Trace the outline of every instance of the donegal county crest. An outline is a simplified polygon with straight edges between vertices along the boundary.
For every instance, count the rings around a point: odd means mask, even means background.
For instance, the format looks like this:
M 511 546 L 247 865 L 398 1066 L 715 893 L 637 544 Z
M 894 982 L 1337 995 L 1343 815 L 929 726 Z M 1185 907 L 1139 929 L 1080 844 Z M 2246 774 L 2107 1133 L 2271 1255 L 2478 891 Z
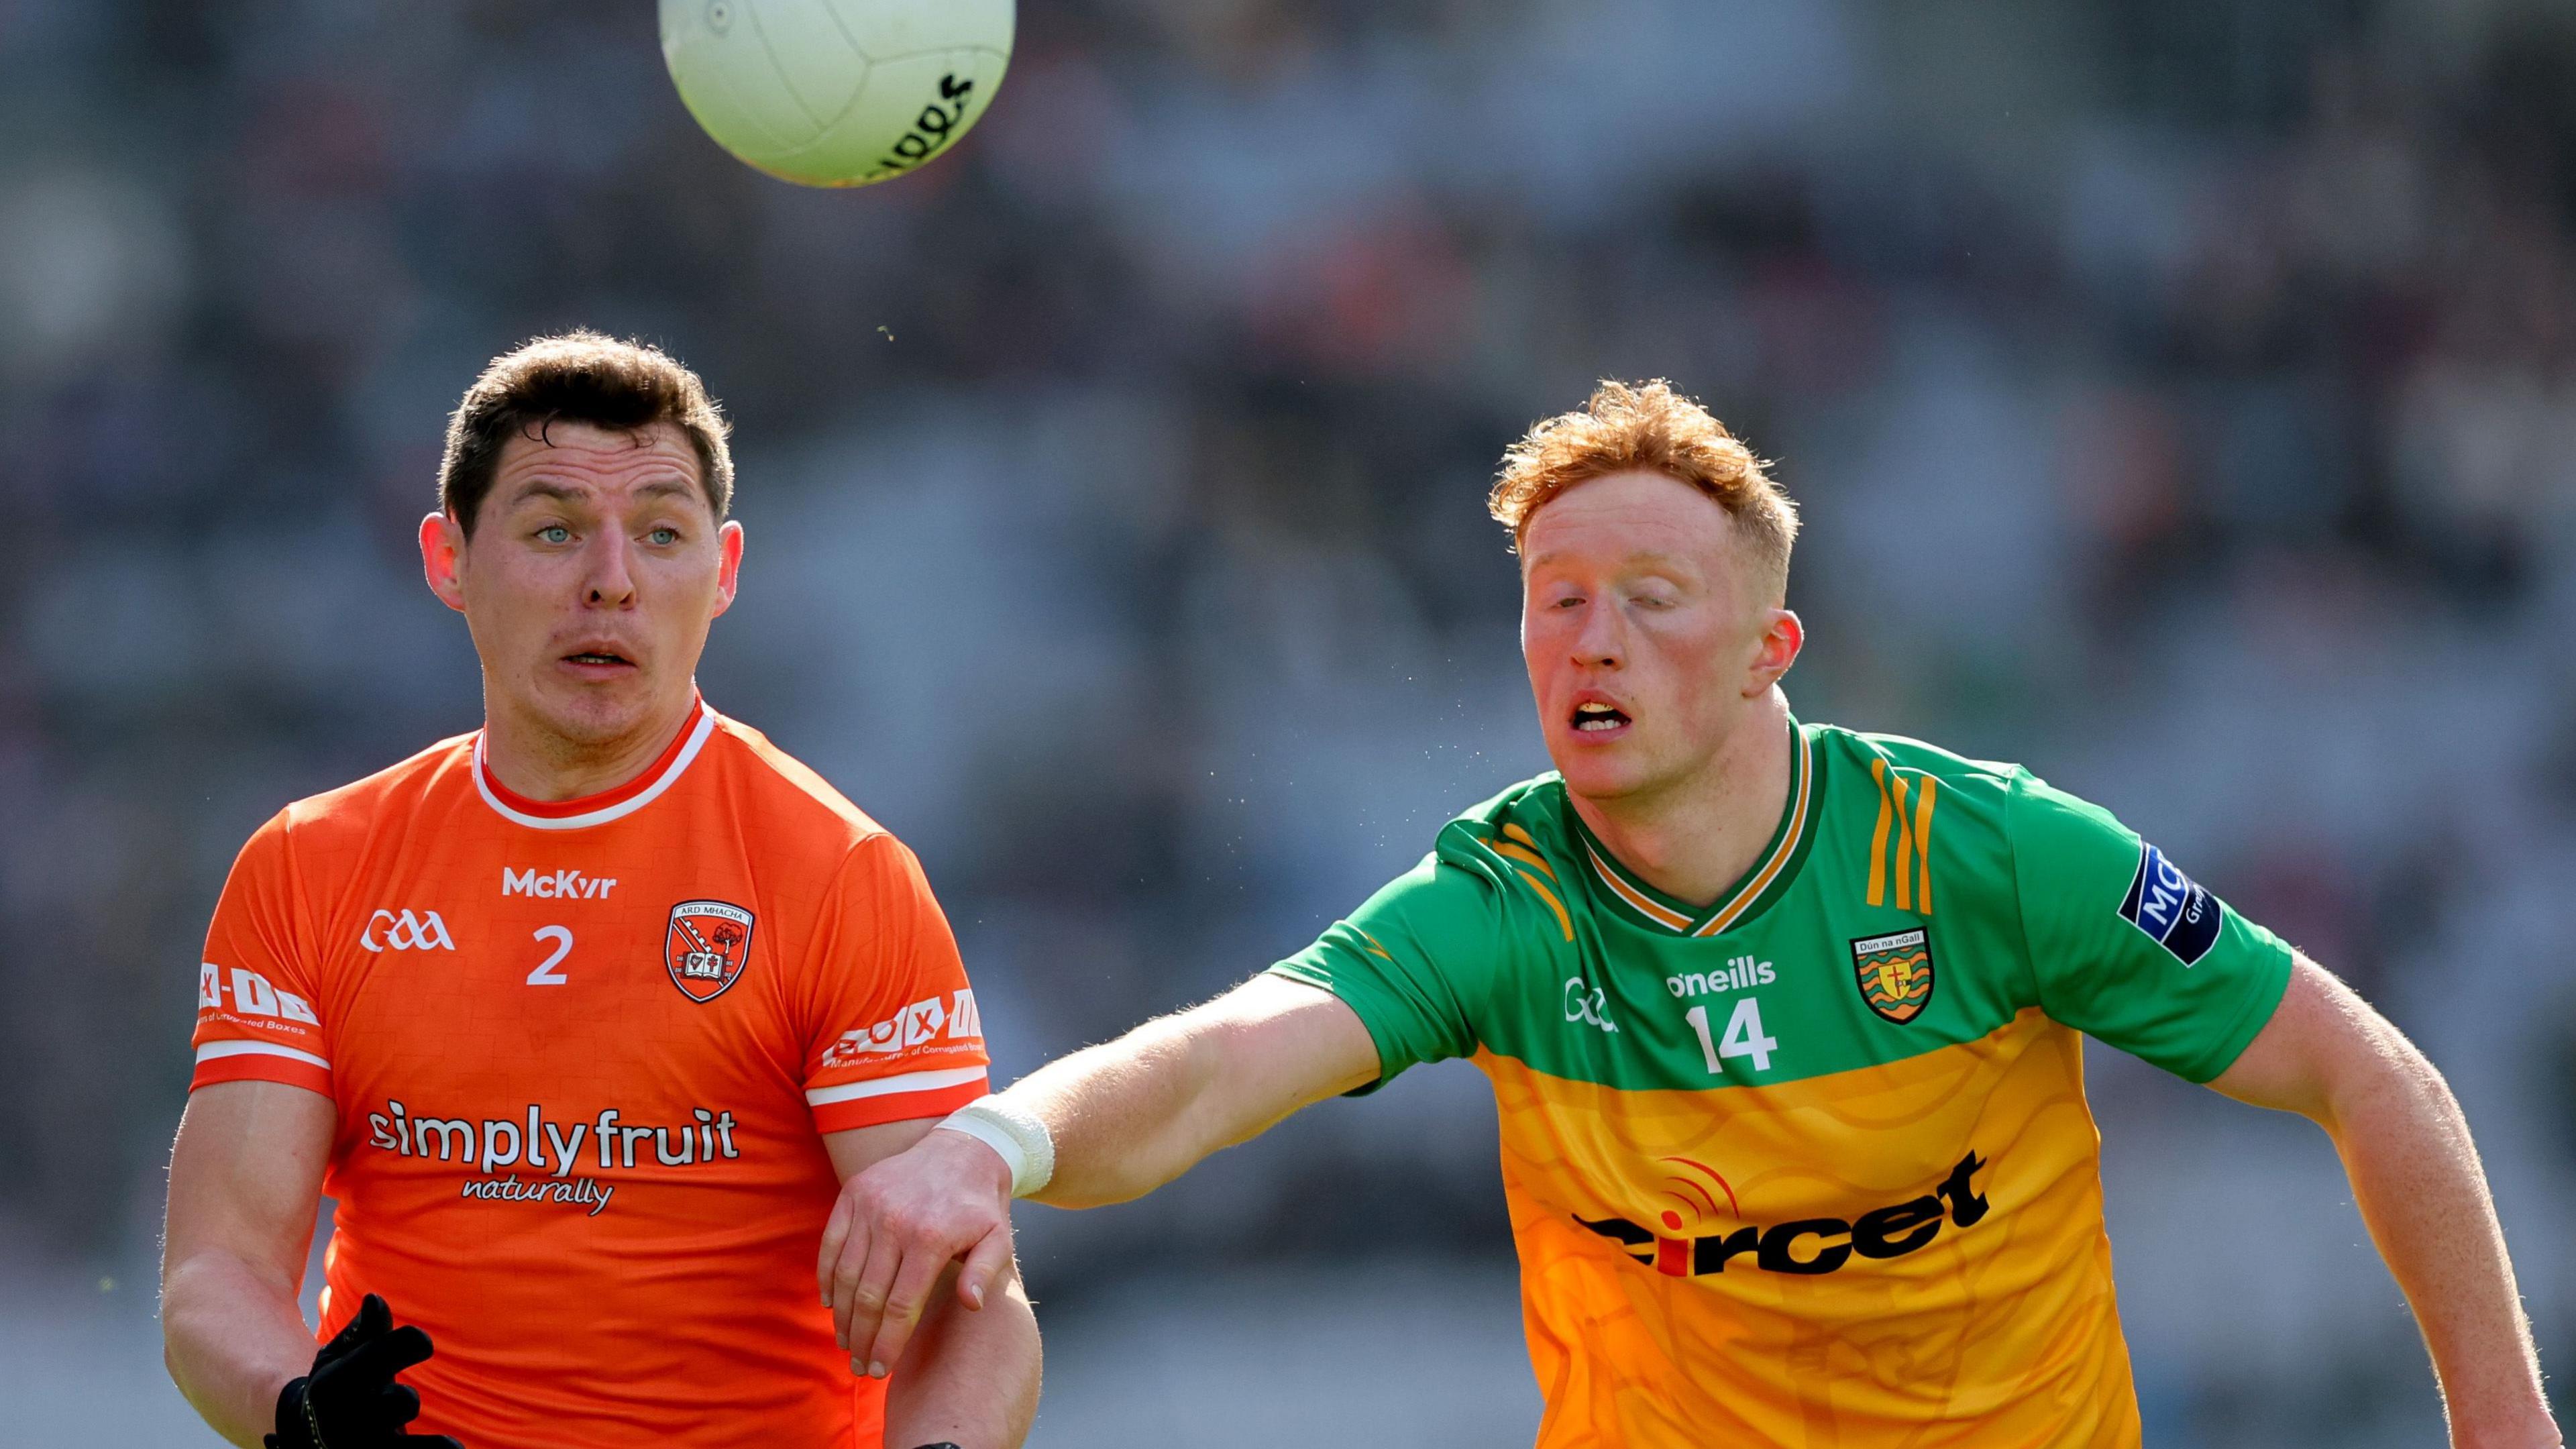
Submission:
M 1900 1024 L 1911 1021 L 1925 1009 L 1931 999 L 1935 978 L 1927 931 L 1921 928 L 1851 941 L 1857 985 L 1866 1004 L 1883 1019 Z
M 680 991 L 699 1003 L 710 1000 L 733 985 L 746 965 L 754 920 L 753 913 L 732 904 L 711 900 L 682 901 L 671 908 L 666 935 L 666 963 L 671 978 Z

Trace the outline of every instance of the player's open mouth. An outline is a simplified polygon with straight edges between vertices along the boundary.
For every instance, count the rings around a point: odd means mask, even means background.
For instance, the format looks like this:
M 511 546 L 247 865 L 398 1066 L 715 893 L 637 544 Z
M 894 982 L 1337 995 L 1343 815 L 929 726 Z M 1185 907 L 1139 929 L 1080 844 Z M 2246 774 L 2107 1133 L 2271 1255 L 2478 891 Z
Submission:
M 1618 730 L 1631 722 L 1625 713 L 1606 703 L 1587 702 L 1576 705 L 1570 722 L 1575 731 L 1585 733 L 1606 733 Z
M 616 669 L 633 667 L 633 662 L 621 654 L 605 650 L 582 650 L 563 656 L 564 662 L 585 669 Z

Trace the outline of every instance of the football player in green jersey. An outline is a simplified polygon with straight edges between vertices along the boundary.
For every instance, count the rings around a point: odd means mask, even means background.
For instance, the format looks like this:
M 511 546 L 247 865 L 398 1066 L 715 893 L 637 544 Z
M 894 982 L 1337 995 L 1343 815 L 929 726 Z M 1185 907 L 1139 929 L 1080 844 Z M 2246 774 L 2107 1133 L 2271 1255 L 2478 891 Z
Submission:
M 1493 1081 L 1531 1355 L 1546 1398 L 1542 1449 L 1706 1446 L 2136 1446 L 2141 1428 L 2117 1314 L 2080 1045 L 2090 1035 L 2245 1101 L 2311 1116 L 2334 1138 L 2368 1227 L 2421 1321 L 2460 1447 L 2558 1446 L 2502 1237 L 2465 1121 L 2436 1069 L 2337 978 L 2231 910 L 2115 819 L 2013 765 L 1965 759 L 1915 741 L 1796 721 L 1779 686 L 1804 637 L 1783 596 L 1796 514 L 1754 457 L 1703 410 L 1660 384 L 1602 387 L 1585 409 L 1543 422 L 1508 455 L 1490 504 L 1522 554 L 1524 656 L 1555 773 L 1510 788 L 1444 826 L 1427 857 L 1296 956 L 1218 999 L 1055 1062 L 848 1183 L 823 1242 L 818 1274 L 856 1363 L 878 1374 L 896 1359 L 943 1268 L 1003 1262 L 1014 1194 L 1070 1208 L 1134 1198 L 1323 1096 L 1371 1089 L 1415 1062 L 1469 1056 Z

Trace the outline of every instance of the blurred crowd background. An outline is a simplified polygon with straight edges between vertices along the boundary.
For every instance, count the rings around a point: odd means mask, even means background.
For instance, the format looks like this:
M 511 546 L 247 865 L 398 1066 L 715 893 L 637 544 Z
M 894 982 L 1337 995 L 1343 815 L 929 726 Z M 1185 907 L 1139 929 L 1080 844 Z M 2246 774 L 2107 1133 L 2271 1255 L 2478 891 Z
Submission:
M 702 371 L 737 423 L 747 580 L 701 675 L 713 703 L 766 729 L 918 848 L 959 930 L 1004 1077 L 1258 970 L 1418 858 L 1446 816 L 1543 767 L 1515 650 L 1515 567 L 1481 500 L 1499 449 L 1602 377 L 1668 376 L 1752 440 L 1807 509 L 1791 592 L 1812 641 L 1788 688 L 1800 713 L 2018 761 L 2117 810 L 2218 891 L 2352 979 L 2435 1056 L 2472 1114 L 2550 1366 L 2576 1365 L 2576 694 L 2576 22 L 2538 0 L 1938 0 L 1029 0 L 1010 77 L 981 128 L 922 175 L 859 193 L 804 192 L 752 174 L 699 135 L 664 77 L 647 4 L 0 2 L 0 802 L 0 1442 L 34 1424 L 189 1444 L 149 1327 L 162 1160 L 185 1093 L 196 945 L 234 849 L 271 811 L 479 723 L 467 637 L 419 583 L 412 524 L 429 504 L 444 414 L 485 358 L 536 332 L 581 324 L 660 341 Z M 1077 1216 L 1031 1209 L 1023 1240 L 1052 1340 L 1042 1445 L 1320 1443 L 1509 1444 L 1533 1425 L 1482 1078 L 1455 1063 L 1315 1112 L 1140 1205 Z M 2421 1349 L 2322 1137 L 2093 1049 L 2122 1299 L 2156 1446 L 2424 1444 L 2439 1420 Z

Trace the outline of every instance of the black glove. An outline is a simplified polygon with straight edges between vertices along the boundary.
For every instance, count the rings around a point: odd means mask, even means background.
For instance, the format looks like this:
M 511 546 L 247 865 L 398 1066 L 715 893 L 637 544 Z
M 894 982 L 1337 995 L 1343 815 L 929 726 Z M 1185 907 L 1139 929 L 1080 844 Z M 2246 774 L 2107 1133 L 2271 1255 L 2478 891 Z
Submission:
M 265 1449 L 376 1449 L 383 1445 L 408 1444 L 433 1449 L 463 1449 L 450 1435 L 413 1435 L 404 1428 L 421 1413 L 418 1392 L 395 1381 L 398 1373 L 433 1356 L 430 1337 L 418 1326 L 393 1327 L 389 1306 L 379 1295 L 369 1293 L 351 1322 L 319 1350 L 310 1374 L 290 1381 L 279 1394 L 275 1432 L 264 1437 Z

